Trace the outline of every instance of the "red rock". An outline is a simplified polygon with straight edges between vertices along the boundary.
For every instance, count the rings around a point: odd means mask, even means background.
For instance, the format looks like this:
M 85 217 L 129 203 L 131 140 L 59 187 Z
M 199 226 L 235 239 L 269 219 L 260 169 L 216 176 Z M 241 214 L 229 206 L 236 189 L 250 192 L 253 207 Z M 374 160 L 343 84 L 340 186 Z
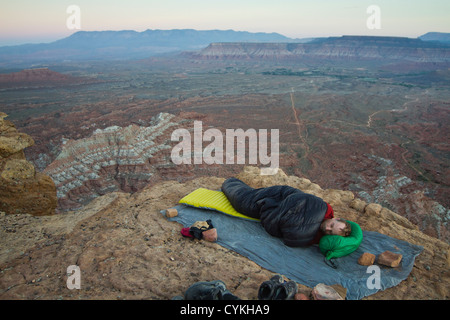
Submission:
M 309 297 L 308 298 L 305 294 L 301 293 L 297 293 L 296 295 L 295 293 L 294 300 L 310 300 Z
M 385 251 L 379 255 L 377 261 L 377 263 L 391 267 L 397 267 L 399 266 L 402 259 L 402 255 L 400 254 L 394 253 L 390 251 Z
M 33 69 L 27 69 L 12 73 L 0 75 L 0 88 L 20 88 L 32 86 L 35 87 L 40 87 L 55 86 L 75 84 L 85 83 L 86 84 L 100 81 L 84 77 L 76 77 L 53 71 L 47 68 L 35 68 Z
M 216 228 L 213 228 L 202 232 L 203 238 L 205 240 L 211 242 L 216 242 L 218 238 L 217 232 Z

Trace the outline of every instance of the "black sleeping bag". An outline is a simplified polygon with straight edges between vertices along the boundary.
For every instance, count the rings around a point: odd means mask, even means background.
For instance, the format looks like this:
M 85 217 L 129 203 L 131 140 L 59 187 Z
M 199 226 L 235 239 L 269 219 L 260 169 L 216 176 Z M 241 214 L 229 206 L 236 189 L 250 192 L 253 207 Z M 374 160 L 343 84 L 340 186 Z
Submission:
M 263 227 L 270 235 L 281 238 L 285 244 L 292 247 L 307 246 L 313 241 L 319 229 L 327 210 L 327 203 L 320 198 L 303 192 L 298 189 L 288 186 L 274 186 L 263 188 L 255 189 L 249 186 L 237 178 L 229 178 L 222 184 L 222 190 L 227 197 L 234 208 L 239 212 L 245 215 L 255 218 L 260 219 Z

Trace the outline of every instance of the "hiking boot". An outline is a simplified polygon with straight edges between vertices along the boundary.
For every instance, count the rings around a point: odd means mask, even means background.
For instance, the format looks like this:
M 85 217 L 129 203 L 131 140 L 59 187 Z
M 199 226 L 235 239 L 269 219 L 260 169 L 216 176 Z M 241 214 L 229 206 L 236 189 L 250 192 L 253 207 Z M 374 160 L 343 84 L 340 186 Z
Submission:
M 297 292 L 298 288 L 296 283 L 293 281 L 289 281 L 278 285 L 275 289 L 275 291 L 272 299 L 275 300 L 288 300 L 292 299 Z
M 226 290 L 222 292 L 221 292 L 219 296 L 219 300 L 241 300 L 241 299 L 230 292 L 231 291 Z
M 198 282 L 190 286 L 185 293 L 184 300 L 240 300 L 240 298 L 234 295 L 228 290 L 227 290 L 226 286 L 224 282 L 220 280 L 214 280 L 216 281 L 204 282 Z
M 224 292 L 226 289 L 225 283 L 219 280 L 214 281 L 206 282 L 198 282 L 190 286 L 185 293 L 185 300 L 221 300 L 222 292 Z
M 274 294 L 275 290 L 277 286 L 283 283 L 283 279 L 281 275 L 275 275 L 269 280 L 262 283 L 259 289 L 258 294 L 258 299 L 261 300 L 271 300 Z

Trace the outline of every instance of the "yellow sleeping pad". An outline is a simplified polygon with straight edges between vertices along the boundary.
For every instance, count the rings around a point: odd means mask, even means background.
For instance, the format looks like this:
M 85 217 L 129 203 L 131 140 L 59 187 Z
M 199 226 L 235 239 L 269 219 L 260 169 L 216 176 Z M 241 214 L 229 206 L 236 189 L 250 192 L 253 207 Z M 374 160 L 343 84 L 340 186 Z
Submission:
M 242 214 L 236 211 L 232 206 L 228 199 L 223 192 L 211 190 L 203 188 L 199 188 L 182 198 L 179 203 L 199 208 L 210 209 L 214 210 L 233 216 L 249 220 L 260 221 L 259 219 L 253 218 Z

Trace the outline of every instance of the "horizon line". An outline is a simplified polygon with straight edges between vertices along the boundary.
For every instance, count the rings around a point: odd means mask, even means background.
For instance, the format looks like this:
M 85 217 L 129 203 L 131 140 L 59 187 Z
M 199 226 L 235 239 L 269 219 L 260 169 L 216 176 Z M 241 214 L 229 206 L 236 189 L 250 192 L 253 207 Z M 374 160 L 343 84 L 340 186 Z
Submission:
M 28 43 L 26 39 L 25 42 L 16 44 L 6 44 L 4 45 L 0 44 L 0 48 L 6 47 L 10 47 L 28 45 L 50 44 L 57 41 L 65 39 L 74 35 L 75 34 L 83 32 L 129 32 L 142 33 L 150 31 L 181 31 L 185 30 L 194 31 L 222 31 L 224 32 L 229 31 L 246 33 L 255 34 L 277 34 L 292 40 L 297 40 L 314 39 L 335 37 L 352 36 L 375 37 L 391 37 L 402 38 L 419 39 L 419 37 L 429 33 L 433 33 L 450 34 L 450 32 L 436 31 L 428 31 L 421 35 L 414 37 L 410 36 L 390 35 L 378 35 L 356 34 L 325 35 L 315 36 L 295 37 L 290 37 L 278 32 L 271 32 L 259 31 L 255 32 L 243 30 L 227 29 L 203 29 L 185 28 L 163 29 L 153 29 L 149 28 L 144 30 L 140 31 L 133 29 L 121 29 L 113 30 L 115 29 L 99 30 L 77 30 L 69 35 L 65 36 L 61 36 L 60 38 L 54 40 L 38 42 L 29 42 Z M 1 38 L 0 41 L 1 44 Z

